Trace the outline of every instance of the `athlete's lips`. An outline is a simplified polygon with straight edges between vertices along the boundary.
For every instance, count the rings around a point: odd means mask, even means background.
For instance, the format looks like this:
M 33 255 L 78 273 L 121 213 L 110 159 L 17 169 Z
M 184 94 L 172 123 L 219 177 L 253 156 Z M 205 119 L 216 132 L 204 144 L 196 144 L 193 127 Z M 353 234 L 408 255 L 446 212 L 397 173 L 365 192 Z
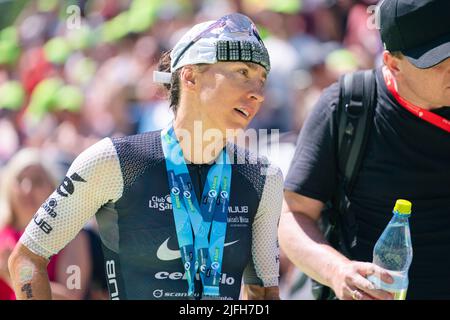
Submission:
M 248 106 L 242 105 L 243 106 L 235 107 L 234 110 L 236 111 L 241 114 L 241 115 L 247 119 L 251 119 L 253 116 L 255 112 L 254 108 Z

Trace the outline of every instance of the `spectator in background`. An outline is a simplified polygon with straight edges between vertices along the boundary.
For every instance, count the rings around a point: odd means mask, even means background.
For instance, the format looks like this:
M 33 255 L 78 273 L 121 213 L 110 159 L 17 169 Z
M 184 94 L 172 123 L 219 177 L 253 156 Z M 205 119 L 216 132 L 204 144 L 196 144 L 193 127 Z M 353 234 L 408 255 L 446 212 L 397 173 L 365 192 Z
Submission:
M 19 150 L 20 144 L 20 138 L 17 126 L 17 121 L 18 113 L 24 101 L 24 92 L 20 83 L 13 81 L 6 81 L 0 84 L 0 135 L 1 139 L 0 150 L 0 167 L 16 152 Z
M 8 163 L 3 170 L 1 177 L 0 196 L 0 300 L 15 300 L 15 295 L 11 286 L 7 263 L 9 255 L 22 234 L 25 228 L 41 204 L 56 187 L 56 181 L 52 172 L 48 165 L 50 161 L 45 161 L 39 151 L 34 149 L 21 149 Z M 90 253 L 90 239 L 87 233 L 82 232 L 58 255 L 53 256 L 48 266 L 48 272 L 51 283 L 52 294 L 55 299 L 82 299 L 89 295 L 89 285 L 93 268 Z M 70 278 L 73 271 L 69 266 L 78 266 L 80 270 L 80 279 Z M 49 215 L 57 215 L 58 210 L 56 202 L 53 208 L 49 207 L 47 211 Z M 78 282 L 81 285 L 77 288 L 68 288 L 70 282 L 76 287 Z

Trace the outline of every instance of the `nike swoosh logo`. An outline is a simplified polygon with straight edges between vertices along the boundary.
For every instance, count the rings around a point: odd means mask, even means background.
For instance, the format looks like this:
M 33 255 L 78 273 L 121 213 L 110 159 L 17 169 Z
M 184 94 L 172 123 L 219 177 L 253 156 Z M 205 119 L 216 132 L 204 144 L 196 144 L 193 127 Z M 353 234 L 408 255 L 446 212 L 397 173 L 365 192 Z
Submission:
M 168 242 L 170 238 L 169 236 L 161 245 L 160 245 L 157 251 L 157 256 L 159 260 L 165 261 L 169 261 L 179 259 L 181 258 L 181 254 L 179 250 L 173 250 L 169 248 L 168 247 Z M 232 242 L 224 244 L 224 247 L 230 246 L 240 241 L 238 240 Z

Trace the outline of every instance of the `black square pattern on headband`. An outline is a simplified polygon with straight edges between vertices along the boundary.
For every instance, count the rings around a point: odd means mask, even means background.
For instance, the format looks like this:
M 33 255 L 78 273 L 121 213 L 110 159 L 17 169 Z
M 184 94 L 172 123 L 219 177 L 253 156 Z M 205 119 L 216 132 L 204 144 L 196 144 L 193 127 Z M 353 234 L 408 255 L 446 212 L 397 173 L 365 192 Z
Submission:
M 267 49 L 260 44 L 253 42 L 248 41 L 230 40 L 221 40 L 216 43 L 217 61 L 247 61 L 256 63 L 262 65 L 266 70 L 270 70 L 270 63 L 268 54 Z

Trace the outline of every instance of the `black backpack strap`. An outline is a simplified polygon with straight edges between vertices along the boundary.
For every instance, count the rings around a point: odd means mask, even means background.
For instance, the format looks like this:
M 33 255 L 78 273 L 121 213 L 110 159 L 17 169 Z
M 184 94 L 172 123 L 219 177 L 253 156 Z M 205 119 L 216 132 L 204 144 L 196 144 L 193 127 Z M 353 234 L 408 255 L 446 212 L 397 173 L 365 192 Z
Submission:
M 359 169 L 367 140 L 371 127 L 376 99 L 376 84 L 374 70 L 367 70 L 344 75 L 341 81 L 341 101 L 338 112 L 339 120 L 339 127 L 338 156 L 339 166 L 347 193 L 351 194 L 356 175 Z
M 348 212 L 348 208 L 349 202 L 348 198 L 352 193 L 355 181 L 360 168 L 370 131 L 372 126 L 377 94 L 376 89 L 375 70 L 366 70 L 344 75 L 340 80 L 341 90 L 341 97 L 338 109 L 338 160 L 340 180 L 339 189 L 336 199 L 336 206 L 341 217 L 342 226 L 341 227 L 345 242 L 343 247 L 350 248 L 356 246 L 356 234 L 357 228 L 356 217 Z

